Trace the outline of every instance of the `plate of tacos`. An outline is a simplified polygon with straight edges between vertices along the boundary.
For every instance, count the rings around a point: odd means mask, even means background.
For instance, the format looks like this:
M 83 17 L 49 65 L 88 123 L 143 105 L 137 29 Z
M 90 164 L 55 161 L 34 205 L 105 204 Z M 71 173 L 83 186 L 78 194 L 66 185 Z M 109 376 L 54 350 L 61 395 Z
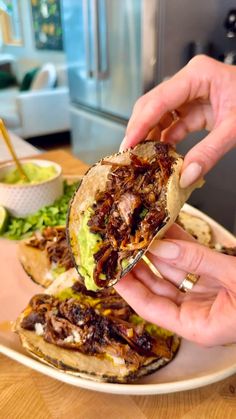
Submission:
M 202 244 L 230 254 L 235 254 L 236 239 L 226 230 L 204 214 L 185 203 L 192 191 L 179 189 L 178 181 L 183 158 L 170 147 L 150 141 L 124 153 L 106 157 L 88 171 L 72 198 L 68 215 L 67 226 L 47 227 L 18 243 L 2 239 L 0 243 L 2 290 L 0 297 L 0 352 L 25 365 L 51 377 L 82 388 L 119 394 L 159 394 L 189 389 L 209 384 L 233 374 L 236 370 L 236 346 L 205 348 L 182 339 L 174 334 L 142 319 L 116 292 L 112 286 L 134 266 L 144 254 L 151 242 L 163 236 L 174 220 Z M 202 185 L 200 181 L 192 189 Z

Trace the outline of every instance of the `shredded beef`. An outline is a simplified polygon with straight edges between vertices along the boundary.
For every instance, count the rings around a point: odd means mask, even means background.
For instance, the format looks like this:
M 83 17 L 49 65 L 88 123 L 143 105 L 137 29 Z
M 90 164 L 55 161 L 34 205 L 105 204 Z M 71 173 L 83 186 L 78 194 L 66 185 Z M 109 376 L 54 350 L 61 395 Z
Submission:
M 60 304 L 60 314 L 66 318 L 72 323 L 78 325 L 83 326 L 92 322 L 94 315 L 96 319 L 96 314 L 95 314 L 93 309 L 85 304 L 82 303 L 73 299 L 69 299 L 67 300 L 66 300 Z
M 135 210 L 139 209 L 140 208 L 142 203 L 141 200 L 140 196 L 134 194 L 130 192 L 125 192 L 121 197 L 117 205 L 118 210 L 121 216 L 127 225 L 131 223 Z
M 113 163 L 107 179 L 105 191 L 97 191 L 95 198 L 95 202 L 92 208 L 93 212 L 88 222 L 90 232 L 100 234 L 104 242 L 101 248 L 94 256 L 96 264 L 93 275 L 93 279 L 98 287 L 104 287 L 110 285 L 112 280 L 117 279 L 122 272 L 122 260 L 129 257 L 132 253 L 133 258 L 141 250 L 145 249 L 148 245 L 153 237 L 162 226 L 167 217 L 166 208 L 166 184 L 170 176 L 173 159 L 169 154 L 169 145 L 160 143 L 155 144 L 156 153 L 148 158 L 137 156 L 134 152 L 130 152 L 130 164 Z M 103 160 L 101 164 L 112 165 L 109 161 Z M 127 253 L 121 257 L 121 252 L 127 252 Z
M 24 329 L 31 330 L 35 330 L 35 324 L 38 323 L 44 324 L 45 322 L 45 316 L 41 313 L 36 312 L 32 311 L 29 315 L 22 320 L 21 325 Z
M 50 263 L 55 263 L 59 267 L 64 267 L 66 271 L 74 266 L 72 258 L 67 244 L 66 235 L 66 231 L 64 227 L 47 227 L 40 233 L 36 233 L 27 243 L 27 245 L 33 247 L 37 248 L 41 250 L 45 250 L 50 261 Z
M 37 323 L 45 324 L 45 316 L 48 311 L 51 310 L 55 303 L 55 299 L 52 296 L 44 294 L 39 294 L 35 296 L 30 300 L 29 305 L 30 306 L 32 311 L 25 317 L 24 318 L 22 322 L 22 327 L 29 330 L 34 330 L 34 325 Z
M 134 362 L 135 356 L 156 357 L 171 357 L 171 346 L 167 345 L 164 339 L 159 337 L 155 338 L 145 331 L 143 328 L 137 327 L 132 322 L 133 311 L 123 299 L 113 290 L 110 292 L 100 292 L 100 300 L 99 304 L 92 304 L 84 299 L 82 303 L 79 298 L 70 298 L 62 301 L 53 296 L 49 296 L 45 294 L 37 295 L 31 299 L 29 307 L 30 311 L 21 322 L 21 327 L 31 331 L 35 329 L 35 324 L 40 322 L 43 326 L 43 337 L 45 341 L 70 349 L 76 349 L 83 353 L 90 354 L 100 354 L 109 353 L 115 356 L 121 356 L 128 362 Z M 87 293 L 82 289 L 82 295 Z M 74 288 L 78 288 L 78 283 Z
M 82 295 L 86 297 L 87 296 L 97 300 L 93 300 L 93 306 L 96 310 L 99 306 L 99 311 L 101 314 L 106 313 L 112 313 L 112 316 L 125 320 L 129 319 L 130 315 L 134 313 L 133 309 L 129 306 L 121 296 L 116 292 L 114 288 L 107 288 L 97 292 L 93 291 L 90 291 L 86 289 L 85 285 L 78 281 L 72 286 L 73 291 Z

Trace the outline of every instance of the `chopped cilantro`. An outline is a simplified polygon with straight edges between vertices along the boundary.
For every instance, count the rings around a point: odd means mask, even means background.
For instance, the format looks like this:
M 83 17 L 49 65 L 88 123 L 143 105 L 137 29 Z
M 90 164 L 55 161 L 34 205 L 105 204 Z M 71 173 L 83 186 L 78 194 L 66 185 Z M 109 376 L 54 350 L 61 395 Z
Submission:
M 148 213 L 148 209 L 144 207 L 141 212 L 139 216 L 140 216 L 141 219 L 145 218 L 146 214 Z

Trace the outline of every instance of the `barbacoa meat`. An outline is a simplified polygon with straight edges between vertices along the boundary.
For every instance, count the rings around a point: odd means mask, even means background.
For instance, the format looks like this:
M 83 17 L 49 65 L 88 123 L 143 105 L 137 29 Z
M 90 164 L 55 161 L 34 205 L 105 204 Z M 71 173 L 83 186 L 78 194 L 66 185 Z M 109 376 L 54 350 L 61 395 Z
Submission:
M 74 266 L 72 258 L 67 244 L 66 235 L 66 231 L 64 227 L 45 227 L 41 233 L 36 233 L 27 243 L 28 246 L 34 247 L 41 250 L 45 250 L 50 261 L 50 263 L 54 263 L 60 267 L 64 267 L 66 271 Z
M 103 245 L 94 256 L 96 264 L 93 275 L 93 279 L 98 287 L 103 287 L 108 285 L 110 280 L 114 279 L 117 276 L 118 272 L 122 272 L 122 260 L 127 258 L 132 254 L 133 258 L 141 250 L 146 248 L 154 236 L 162 226 L 167 216 L 166 209 L 166 185 L 171 173 L 171 168 L 173 160 L 168 153 L 170 146 L 166 144 L 156 143 L 156 154 L 148 159 L 142 158 L 130 152 L 130 164 L 126 165 L 118 163 L 113 163 L 106 183 L 105 191 L 97 191 L 93 208 L 93 212 L 88 222 L 90 232 L 100 234 L 103 240 Z M 107 164 L 112 165 L 109 161 L 103 160 L 101 164 Z
M 134 313 L 131 307 L 118 295 L 114 289 L 105 290 L 97 293 L 91 291 L 87 291 L 83 285 L 78 282 L 73 287 L 73 291 L 84 298 L 68 298 L 62 301 L 58 298 L 44 294 L 40 294 L 33 297 L 30 302 L 27 310 L 27 314 L 21 322 L 21 327 L 30 331 L 34 330 L 37 332 L 38 323 L 41 323 L 42 336 L 45 341 L 68 349 L 77 350 L 88 355 L 94 355 L 109 354 L 116 357 L 121 357 L 128 363 L 139 364 L 144 357 L 149 357 L 158 358 L 163 357 L 169 360 L 172 356 L 172 337 L 165 339 L 159 336 L 152 336 L 144 330 L 145 321 L 141 325 L 131 321 Z

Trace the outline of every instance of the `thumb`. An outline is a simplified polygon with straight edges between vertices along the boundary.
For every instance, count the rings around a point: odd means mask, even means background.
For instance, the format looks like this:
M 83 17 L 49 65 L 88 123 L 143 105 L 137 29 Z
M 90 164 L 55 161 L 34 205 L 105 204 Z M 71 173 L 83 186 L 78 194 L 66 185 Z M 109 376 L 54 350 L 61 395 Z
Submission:
M 185 156 L 180 181 L 181 188 L 185 188 L 196 181 L 200 177 L 205 175 L 224 155 L 236 145 L 235 111 L 216 128 L 211 131 L 205 138 L 192 148 Z
M 194 273 L 200 275 L 206 275 L 219 280 L 221 282 L 228 288 L 236 290 L 236 258 L 233 256 L 229 256 L 221 254 L 214 250 L 208 248 L 199 244 L 182 240 L 160 240 L 153 243 L 149 250 L 153 254 L 161 260 L 186 272 Z

